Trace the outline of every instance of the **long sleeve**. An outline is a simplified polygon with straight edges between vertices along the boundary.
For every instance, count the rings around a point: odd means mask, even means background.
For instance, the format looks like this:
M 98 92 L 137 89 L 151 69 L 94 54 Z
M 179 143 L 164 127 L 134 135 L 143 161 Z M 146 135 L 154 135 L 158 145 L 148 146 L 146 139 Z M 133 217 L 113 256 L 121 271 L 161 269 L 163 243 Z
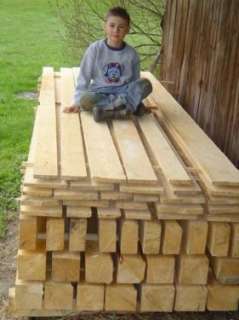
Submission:
M 91 45 L 86 51 L 82 59 L 80 66 L 80 70 L 75 91 L 74 98 L 74 105 L 79 106 L 80 99 L 81 95 L 81 93 L 87 90 L 89 86 L 90 82 L 92 78 L 94 61 L 94 47 Z
M 138 54 L 135 62 L 133 66 L 133 75 L 132 80 L 134 81 L 140 78 L 140 60 Z

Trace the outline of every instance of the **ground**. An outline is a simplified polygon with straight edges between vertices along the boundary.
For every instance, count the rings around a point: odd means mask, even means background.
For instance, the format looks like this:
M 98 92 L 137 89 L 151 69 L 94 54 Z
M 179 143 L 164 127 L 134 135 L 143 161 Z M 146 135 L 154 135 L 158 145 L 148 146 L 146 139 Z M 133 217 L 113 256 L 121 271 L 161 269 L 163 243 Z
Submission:
M 14 285 L 16 266 L 17 241 L 18 219 L 16 213 L 9 213 L 8 218 L 8 224 L 6 236 L 0 243 L 0 320 L 11 320 L 13 318 L 7 314 L 7 304 L 8 288 Z M 115 313 L 105 314 L 102 313 L 98 314 L 84 314 L 74 317 L 63 319 L 82 320 L 158 320 L 156 319 L 165 320 L 239 320 L 239 312 L 225 312 L 221 313 L 215 312 L 207 312 L 205 313 L 161 313 L 116 315 Z

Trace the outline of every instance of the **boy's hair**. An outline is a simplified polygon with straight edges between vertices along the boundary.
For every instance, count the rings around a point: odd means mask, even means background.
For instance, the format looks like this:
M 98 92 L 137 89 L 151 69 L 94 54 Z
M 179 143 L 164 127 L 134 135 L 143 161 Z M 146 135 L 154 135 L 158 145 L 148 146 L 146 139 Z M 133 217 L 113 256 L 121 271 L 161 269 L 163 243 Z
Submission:
M 122 18 L 127 21 L 128 25 L 130 24 L 130 16 L 125 8 L 117 6 L 118 7 L 113 7 L 110 9 L 109 10 L 106 15 L 106 22 L 108 18 L 112 16 L 117 16 Z

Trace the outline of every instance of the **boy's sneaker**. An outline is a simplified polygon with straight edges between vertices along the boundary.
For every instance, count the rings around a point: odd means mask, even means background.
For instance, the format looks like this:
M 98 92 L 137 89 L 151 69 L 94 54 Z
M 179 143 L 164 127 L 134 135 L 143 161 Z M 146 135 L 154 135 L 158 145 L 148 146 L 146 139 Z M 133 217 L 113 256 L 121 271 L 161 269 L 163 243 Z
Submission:
M 145 105 L 141 102 L 138 107 L 137 109 L 133 114 L 140 117 L 140 116 L 144 116 L 143 115 L 151 113 L 150 109 L 145 107 Z
M 125 109 L 115 110 L 109 110 L 102 108 L 98 107 L 94 107 L 93 110 L 93 116 L 95 121 L 98 122 L 104 121 L 107 120 L 120 119 L 124 119 L 128 117 L 130 113 L 124 108 Z

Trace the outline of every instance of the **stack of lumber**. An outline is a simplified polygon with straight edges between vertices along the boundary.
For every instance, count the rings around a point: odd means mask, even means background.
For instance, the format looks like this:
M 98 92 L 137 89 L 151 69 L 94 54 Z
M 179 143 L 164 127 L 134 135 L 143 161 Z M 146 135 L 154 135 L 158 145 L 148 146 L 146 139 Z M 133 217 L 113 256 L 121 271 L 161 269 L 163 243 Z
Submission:
M 61 111 L 71 103 L 79 68 L 62 68 L 59 73 L 46 66 L 42 75 L 39 100 L 28 160 L 25 167 L 19 204 L 19 248 L 17 258 L 17 271 L 15 287 L 9 290 L 10 308 L 16 316 L 53 316 L 88 311 L 136 311 L 141 312 L 174 311 L 237 310 L 239 298 L 239 172 L 152 75 L 146 71 L 143 75 L 151 80 L 154 89 L 146 103 L 157 107 L 154 114 L 122 121 L 116 120 L 106 123 L 95 123 L 90 113 L 66 114 Z

